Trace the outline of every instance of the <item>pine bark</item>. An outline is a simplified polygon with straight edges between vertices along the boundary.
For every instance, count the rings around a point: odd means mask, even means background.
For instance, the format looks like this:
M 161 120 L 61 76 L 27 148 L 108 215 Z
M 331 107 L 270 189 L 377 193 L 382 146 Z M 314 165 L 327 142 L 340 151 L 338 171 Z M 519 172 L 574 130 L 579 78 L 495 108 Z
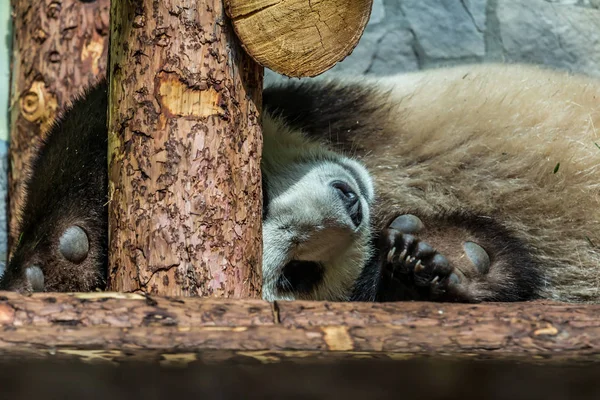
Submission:
M 0 294 L 0 359 L 5 360 L 27 357 L 73 360 L 102 361 L 118 364 L 130 361 L 170 361 L 176 364 L 196 362 L 219 362 L 338 361 L 369 358 L 380 359 L 402 359 L 424 357 L 473 360 L 477 359 L 516 360 L 537 363 L 582 363 L 597 362 L 600 351 L 600 305 L 583 305 L 542 302 L 467 305 L 408 302 L 380 304 L 366 303 L 288 302 L 269 303 L 261 300 L 250 300 L 150 297 L 134 294 L 103 293 L 63 294 L 44 293 L 27 296 L 5 292 Z
M 261 210 L 262 204 L 260 161 L 262 142 L 259 114 L 262 101 L 262 69 L 241 50 L 224 13 L 222 0 L 124 0 L 112 2 L 109 128 L 109 288 L 116 291 L 148 293 L 181 296 L 242 297 L 259 297 L 261 292 L 260 266 L 262 254 Z
M 9 191 L 9 252 L 17 234 L 19 213 L 23 198 L 23 181 L 26 176 L 26 170 L 38 141 L 57 115 L 83 87 L 106 75 L 108 47 L 109 19 L 109 0 L 93 0 L 89 1 L 71 0 L 13 0 L 13 42 L 11 102 L 11 129 Z

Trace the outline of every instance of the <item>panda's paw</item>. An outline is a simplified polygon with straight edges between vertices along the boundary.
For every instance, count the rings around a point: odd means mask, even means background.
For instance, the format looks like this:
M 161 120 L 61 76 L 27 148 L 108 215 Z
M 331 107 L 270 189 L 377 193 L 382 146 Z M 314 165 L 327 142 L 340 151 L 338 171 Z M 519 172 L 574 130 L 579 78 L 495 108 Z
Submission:
M 474 303 L 484 301 L 521 301 L 537 297 L 538 284 L 541 280 L 536 261 L 529 253 L 526 247 L 516 245 L 517 239 L 505 233 L 498 224 L 493 221 L 475 219 L 467 220 L 451 220 L 446 217 L 421 219 L 413 214 L 404 214 L 396 218 L 378 235 L 377 256 L 379 270 L 376 275 L 379 279 L 376 298 L 380 301 L 416 300 L 462 302 Z
M 384 300 L 423 300 L 446 301 L 475 302 L 481 300 L 490 267 L 490 257 L 484 248 L 472 241 L 457 242 L 456 248 L 452 248 L 452 258 L 440 253 L 431 245 L 418 237 L 426 236 L 425 227 L 421 219 L 411 214 L 404 214 L 394 219 L 380 237 L 381 270 L 383 283 Z M 460 263 L 460 269 L 455 267 L 454 263 Z
M 444 255 L 438 252 L 430 245 L 424 241 L 418 239 L 414 234 L 414 228 L 419 226 L 417 218 L 411 215 L 402 215 L 399 219 L 405 217 L 407 224 L 412 224 L 410 228 L 411 233 L 407 233 L 400 230 L 393 224 L 383 232 L 382 254 L 383 262 L 382 268 L 383 278 L 393 285 L 406 286 L 402 297 L 423 300 L 429 298 L 433 299 L 443 294 L 449 285 L 454 282 L 458 283 L 458 276 L 453 273 L 453 269 L 448 260 Z M 411 285 L 417 293 L 411 294 Z

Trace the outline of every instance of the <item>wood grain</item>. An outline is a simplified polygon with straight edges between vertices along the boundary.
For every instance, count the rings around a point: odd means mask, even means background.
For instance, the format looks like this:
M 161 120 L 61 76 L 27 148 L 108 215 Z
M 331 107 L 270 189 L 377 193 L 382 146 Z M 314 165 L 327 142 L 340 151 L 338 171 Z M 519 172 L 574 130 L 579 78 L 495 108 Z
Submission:
M 230 0 L 225 0 L 228 15 L 232 18 L 233 26 L 245 50 L 260 64 L 286 76 L 295 77 L 315 76 L 329 69 L 349 55 L 355 47 L 363 33 L 370 16 L 372 5 L 372 0 Z

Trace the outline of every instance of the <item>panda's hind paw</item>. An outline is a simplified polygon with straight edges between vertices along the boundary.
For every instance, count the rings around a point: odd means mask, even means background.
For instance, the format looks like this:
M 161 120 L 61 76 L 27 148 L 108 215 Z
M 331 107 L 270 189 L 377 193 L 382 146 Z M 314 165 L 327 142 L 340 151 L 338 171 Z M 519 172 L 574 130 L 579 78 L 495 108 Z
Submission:
M 429 288 L 433 293 L 444 292 L 449 283 L 460 279 L 453 273 L 453 269 L 445 256 L 439 253 L 429 244 L 420 240 L 410 233 L 405 233 L 391 227 L 383 232 L 383 245 L 387 250 L 382 272 L 385 278 L 392 282 L 396 281 L 400 284 L 415 286 L 415 288 Z

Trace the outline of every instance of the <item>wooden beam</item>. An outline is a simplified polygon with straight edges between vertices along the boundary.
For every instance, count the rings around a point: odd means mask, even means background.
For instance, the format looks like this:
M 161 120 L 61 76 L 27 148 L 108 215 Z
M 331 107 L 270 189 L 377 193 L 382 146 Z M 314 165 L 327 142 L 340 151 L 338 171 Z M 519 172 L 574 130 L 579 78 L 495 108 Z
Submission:
M 261 227 L 262 203 L 260 163 L 262 142 L 259 113 L 262 103 L 262 69 L 240 47 L 223 9 L 222 0 L 125 0 L 111 2 L 110 92 L 109 97 L 109 265 L 108 288 L 117 291 L 174 295 L 220 297 L 261 297 L 262 232 Z
M 343 360 L 359 358 L 401 359 L 428 356 L 452 359 L 476 359 L 519 360 L 537 362 L 597 362 L 600 358 L 600 305 L 581 305 L 546 302 L 485 304 L 475 305 L 427 303 L 385 303 L 267 302 L 260 300 L 249 300 L 149 297 L 111 293 L 60 294 L 48 293 L 25 296 L 8 292 L 0 292 L 0 355 L 3 359 L 27 356 L 46 358 L 97 360 L 120 363 L 130 360 L 172 361 L 178 363 L 213 360 L 246 359 L 273 362 L 284 360 Z

